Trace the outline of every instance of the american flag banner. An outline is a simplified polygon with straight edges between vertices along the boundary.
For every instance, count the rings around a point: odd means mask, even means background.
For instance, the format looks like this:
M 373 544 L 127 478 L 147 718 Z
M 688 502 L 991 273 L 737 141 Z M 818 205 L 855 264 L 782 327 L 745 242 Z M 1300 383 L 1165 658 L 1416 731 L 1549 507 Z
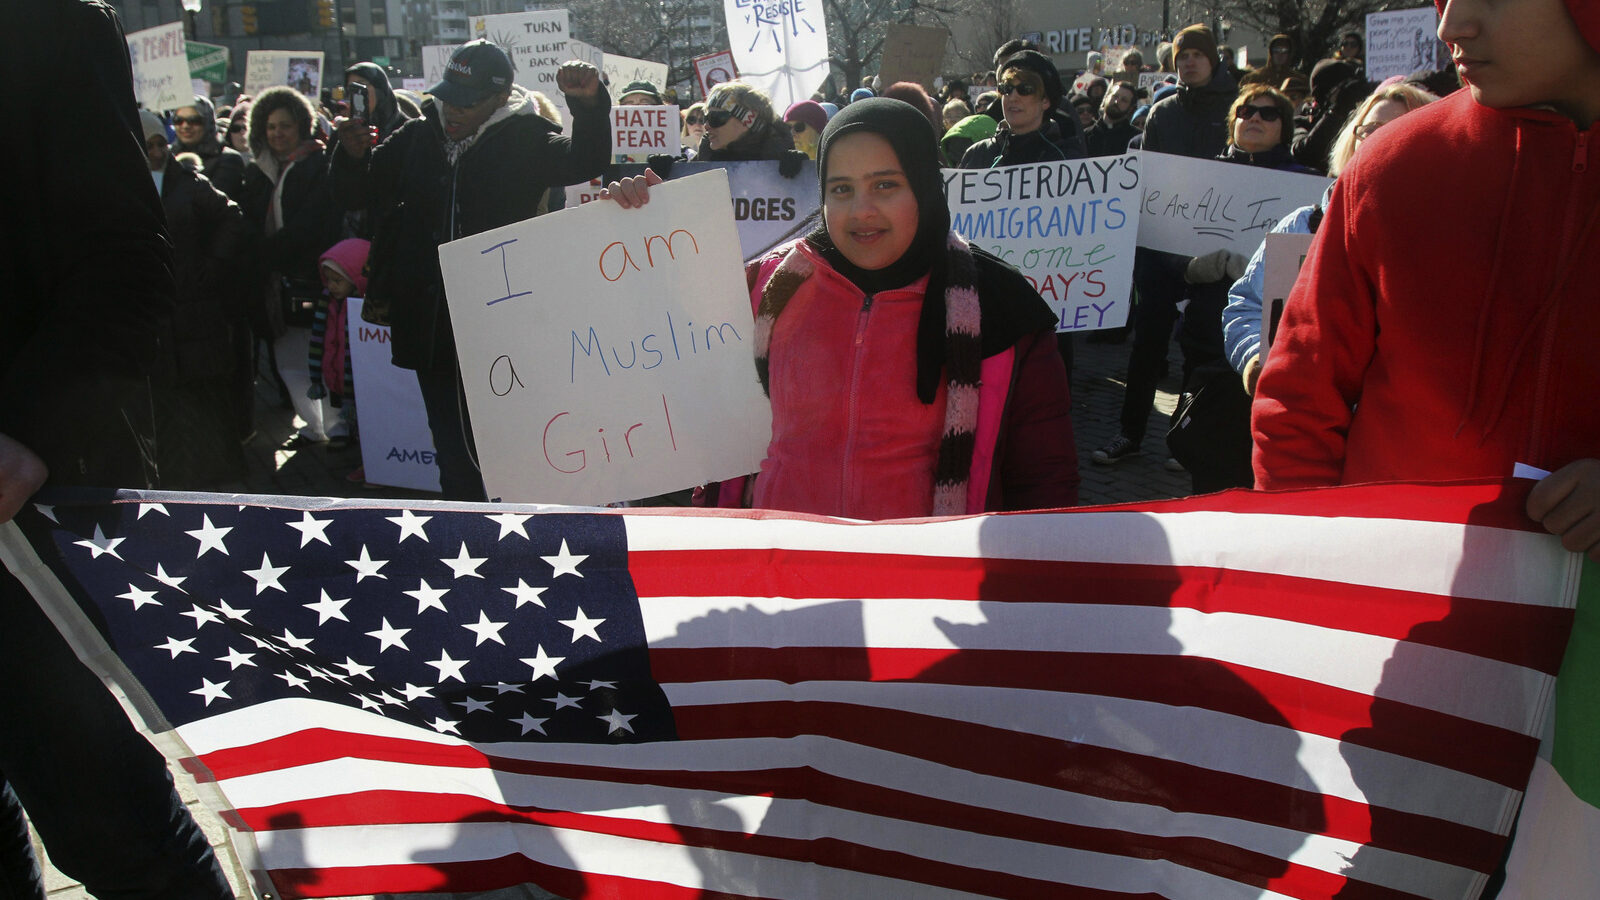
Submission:
M 218 794 L 262 891 L 289 898 L 414 891 L 476 891 L 530 881 L 568 898 L 1475 898 L 1500 859 L 1534 760 L 1573 615 L 1581 561 L 1524 516 L 1525 482 L 1227 493 L 1152 504 L 871 524 L 776 513 L 590 509 L 162 494 L 40 498 L 0 534 L 0 552 L 92 664 L 121 681 L 150 728 L 181 741 L 189 767 Z

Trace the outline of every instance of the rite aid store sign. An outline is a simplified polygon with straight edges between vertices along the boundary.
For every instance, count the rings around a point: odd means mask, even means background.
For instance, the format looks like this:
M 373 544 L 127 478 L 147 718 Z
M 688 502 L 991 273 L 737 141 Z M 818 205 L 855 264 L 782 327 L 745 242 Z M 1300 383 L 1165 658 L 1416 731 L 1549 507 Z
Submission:
M 1159 32 L 1152 30 L 1141 30 L 1133 23 L 1107 27 L 1085 27 L 1029 32 L 1020 36 L 1038 44 L 1048 53 L 1055 54 L 1090 51 L 1107 47 L 1128 46 L 1154 46 L 1164 40 Z

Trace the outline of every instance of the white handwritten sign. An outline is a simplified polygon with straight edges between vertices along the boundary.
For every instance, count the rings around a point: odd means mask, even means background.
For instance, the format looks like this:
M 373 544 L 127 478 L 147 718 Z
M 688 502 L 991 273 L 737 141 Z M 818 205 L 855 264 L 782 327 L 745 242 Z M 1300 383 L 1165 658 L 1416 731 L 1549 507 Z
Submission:
M 193 98 L 188 60 L 182 22 L 168 24 L 136 32 L 126 36 L 133 73 L 135 97 L 144 108 L 154 111 L 162 111 L 193 104 Z
M 649 106 L 614 106 L 611 111 L 613 153 L 623 162 L 645 162 L 647 157 L 654 154 L 678 155 L 682 148 L 678 106 L 671 105 Z
M 823 0 L 723 0 L 731 49 L 741 74 L 739 79 L 767 91 L 775 110 L 784 110 L 795 101 L 808 99 L 829 74 L 827 31 Z
M 1309 234 L 1270 233 L 1265 237 L 1263 257 L 1263 302 L 1260 341 L 1260 357 L 1263 365 L 1276 335 L 1284 305 L 1296 282 L 1314 236 Z
M 426 92 L 432 85 L 423 78 L 401 78 L 401 89 L 410 91 L 421 94 Z
M 1439 51 L 1443 46 L 1437 37 L 1438 11 L 1433 5 L 1423 7 L 1368 14 L 1366 18 L 1366 76 L 1369 81 L 1379 82 L 1395 75 L 1405 76 L 1419 69 L 1432 69 L 1438 67 Z
M 1157 72 L 1140 72 L 1138 75 L 1137 88 L 1149 95 L 1175 77 L 1169 73 Z
M 469 19 L 473 37 L 486 39 L 500 47 L 511 57 L 515 82 L 525 88 L 541 92 L 558 108 L 564 122 L 571 122 L 571 115 L 556 80 L 559 67 L 572 58 L 567 46 L 569 35 L 568 10 L 553 10 L 475 16 Z
M 664 63 L 608 53 L 604 53 L 601 65 L 602 70 L 609 82 L 609 91 L 614 101 L 619 100 L 622 92 L 628 84 L 639 81 L 646 81 L 653 85 L 658 92 L 666 86 L 668 77 L 668 66 Z
M 1194 256 L 1225 248 L 1248 255 L 1260 242 L 1267 231 L 1296 208 L 1316 203 L 1330 182 L 1326 177 L 1143 151 L 1141 164 L 1143 189 L 1137 245 L 1152 249 Z
M 653 495 L 756 471 L 770 438 L 770 409 L 758 385 L 753 362 L 753 318 L 742 275 L 726 174 L 710 172 L 655 187 L 649 205 L 630 211 L 603 202 L 501 228 L 440 246 L 440 258 L 480 463 L 489 495 L 511 501 L 594 504 Z
M 439 473 L 420 388 L 415 373 L 392 365 L 388 327 L 370 324 L 361 319 L 362 298 L 351 298 L 347 304 L 349 345 L 354 382 L 360 414 L 361 448 L 365 479 L 370 483 L 427 491 L 439 491 Z
M 450 58 L 459 45 L 424 45 L 422 49 L 423 80 L 426 84 L 424 90 L 430 89 L 442 80 Z
M 246 77 L 244 92 L 255 97 L 268 87 L 286 85 L 293 88 L 312 100 L 314 104 L 318 101 L 322 78 L 323 53 L 319 51 L 300 51 L 249 50 L 246 59 Z
M 706 97 L 712 87 L 717 84 L 738 79 L 738 71 L 731 51 L 724 50 L 694 58 L 693 64 L 701 98 Z
M 779 245 L 806 235 L 820 225 L 820 201 L 814 162 L 807 161 L 794 178 L 782 178 L 776 161 L 736 161 L 701 163 L 676 163 L 671 170 L 671 179 L 676 180 L 716 169 L 724 169 L 727 173 L 742 258 L 747 262 L 758 258 Z M 643 174 L 643 165 L 622 165 L 610 169 L 603 178 L 567 188 L 567 209 L 599 199 L 599 192 L 606 182 L 622 176 Z
M 1127 321 L 1137 231 L 1141 176 L 1138 155 L 972 170 L 944 169 L 943 176 L 954 229 L 974 244 L 1016 266 L 1058 315 L 1057 331 L 1082 331 L 1119 327 Z

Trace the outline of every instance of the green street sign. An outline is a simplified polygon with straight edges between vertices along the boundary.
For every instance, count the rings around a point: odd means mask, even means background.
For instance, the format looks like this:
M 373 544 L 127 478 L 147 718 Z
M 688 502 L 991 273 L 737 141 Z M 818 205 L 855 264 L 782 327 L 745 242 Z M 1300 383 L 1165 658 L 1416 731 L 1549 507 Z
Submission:
M 224 46 L 187 40 L 186 45 L 189 71 L 192 78 L 213 82 L 223 82 L 227 80 L 227 68 L 229 60 L 229 49 Z

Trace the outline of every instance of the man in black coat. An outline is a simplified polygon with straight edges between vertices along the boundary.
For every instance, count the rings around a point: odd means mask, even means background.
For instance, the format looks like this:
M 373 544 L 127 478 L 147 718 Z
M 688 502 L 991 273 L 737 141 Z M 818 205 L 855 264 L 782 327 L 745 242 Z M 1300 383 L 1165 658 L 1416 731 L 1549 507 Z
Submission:
M 1133 314 L 1134 337 L 1118 435 L 1090 455 L 1094 463 L 1111 464 L 1140 453 L 1156 389 L 1167 363 L 1167 354 L 1179 304 L 1188 288 L 1184 276 L 1189 257 L 1141 248 L 1136 249 L 1134 271 L 1137 302 Z M 1210 28 L 1195 24 L 1180 31 L 1174 40 L 1175 63 L 1180 82 L 1176 92 L 1155 103 L 1148 114 L 1142 140 L 1142 150 L 1214 160 L 1228 145 L 1227 119 L 1239 87 L 1222 63 Z
M 485 499 L 473 446 L 437 249 L 440 244 L 534 217 L 547 189 L 583 182 L 601 173 L 610 160 L 609 96 L 600 86 L 598 70 L 583 62 L 568 62 L 556 76 L 573 115 L 572 138 L 561 136 L 559 126 L 539 115 L 529 93 L 513 83 L 511 60 L 495 45 L 479 39 L 456 50 L 420 119 L 409 120 L 373 150 L 370 130 L 362 123 L 338 122 L 340 148 L 332 165 L 335 199 L 346 209 L 368 208 L 373 228 L 367 308 L 389 320 L 393 364 L 417 371 L 440 471 L 441 490 L 447 499 Z
M 9 108 L 19 121 L 42 122 L 61 115 L 60 97 L 73 98 L 73 140 L 17 143 L 10 158 L 18 176 L 0 180 L 0 208 L 10 211 L 0 254 L 0 457 L 0 522 L 9 521 L 41 484 L 146 488 L 152 479 L 149 374 L 161 367 L 161 332 L 173 306 L 172 258 L 150 172 L 143 162 L 127 46 L 115 11 L 103 0 L 35 0 L 0 4 L 0 79 L 17 87 Z M 233 897 L 204 835 L 179 799 L 163 759 L 137 731 L 102 682 L 83 664 L 16 577 L 0 567 L 0 897 L 45 896 L 21 811 L 25 807 L 58 869 L 83 883 L 91 895 L 129 900 L 217 900 Z

